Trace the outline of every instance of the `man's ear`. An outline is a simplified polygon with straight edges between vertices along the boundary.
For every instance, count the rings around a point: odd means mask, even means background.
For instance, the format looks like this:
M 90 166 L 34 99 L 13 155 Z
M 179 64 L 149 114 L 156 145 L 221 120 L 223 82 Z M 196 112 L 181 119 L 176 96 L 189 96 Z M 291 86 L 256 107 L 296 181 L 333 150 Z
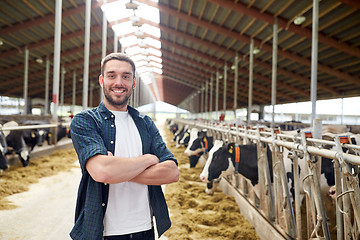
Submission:
M 99 75 L 99 83 L 102 88 L 103 88 L 103 83 L 104 79 L 102 75 Z
M 136 77 L 134 77 L 133 84 L 132 88 L 134 89 L 136 85 Z

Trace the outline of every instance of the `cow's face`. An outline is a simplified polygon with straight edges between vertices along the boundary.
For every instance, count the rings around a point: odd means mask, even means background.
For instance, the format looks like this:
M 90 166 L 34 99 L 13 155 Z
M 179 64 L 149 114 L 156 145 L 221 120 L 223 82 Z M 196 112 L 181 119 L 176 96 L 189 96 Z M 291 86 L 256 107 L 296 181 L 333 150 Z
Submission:
M 219 178 L 221 171 L 222 168 L 223 170 L 223 164 L 219 160 L 223 158 L 219 157 L 223 154 L 223 150 L 222 149 L 224 144 L 222 140 L 217 140 L 214 142 L 214 146 L 210 150 L 208 158 L 201 174 L 200 175 L 200 179 L 204 182 L 208 182 L 213 180 Z M 218 176 L 216 177 L 214 179 L 214 176 Z M 217 165 L 219 165 L 220 164 L 219 168 Z
M 7 162 L 6 159 L 5 154 L 7 151 L 7 146 L 5 136 L 1 130 L 0 133 L 0 169 L 4 170 L 8 168 Z M 0 126 L 1 128 L 1 123 Z
M 23 166 L 25 167 L 29 165 L 29 161 L 30 155 L 28 150 L 22 150 L 19 154 L 20 159 Z
M 208 179 L 209 181 L 221 179 L 219 178 L 224 177 L 233 174 L 235 170 L 232 160 L 232 157 L 233 153 L 229 151 L 230 146 L 228 145 L 223 145 L 225 146 L 221 147 L 218 151 L 214 152 L 213 159 L 209 167 L 209 174 Z

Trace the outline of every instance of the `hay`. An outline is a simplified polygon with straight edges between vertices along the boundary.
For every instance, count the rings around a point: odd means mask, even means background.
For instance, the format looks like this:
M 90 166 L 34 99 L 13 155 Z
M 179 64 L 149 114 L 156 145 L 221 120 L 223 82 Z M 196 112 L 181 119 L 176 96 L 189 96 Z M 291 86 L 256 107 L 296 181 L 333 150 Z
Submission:
M 240 211 L 233 197 L 225 195 L 218 189 L 213 196 L 205 193 L 206 184 L 200 181 L 199 175 L 203 169 L 198 166 L 194 168 L 189 168 L 189 159 L 184 153 L 184 148 L 176 148 L 175 143 L 170 141 L 173 137 L 172 133 L 165 129 L 163 136 L 167 143 L 168 148 L 172 151 L 179 163 L 180 179 L 177 183 L 166 185 L 164 192 L 169 209 L 172 226 L 164 235 L 170 240 L 176 240 L 180 239 L 187 240 L 204 240 L 209 239 L 213 240 L 238 239 L 245 239 L 250 240 L 255 239 L 259 239 L 254 228 L 240 213 Z
M 4 210 L 13 209 L 17 207 L 5 198 L 13 194 L 28 191 L 29 185 L 33 183 L 37 183 L 39 178 L 55 175 L 59 172 L 64 171 L 70 171 L 71 168 L 76 167 L 74 164 L 77 160 L 77 157 L 74 149 L 72 147 L 71 149 L 59 150 L 54 151 L 50 155 L 37 158 L 32 158 L 28 167 L 22 167 L 21 163 L 15 166 L 12 166 L 1 174 L 0 175 L 0 210 Z

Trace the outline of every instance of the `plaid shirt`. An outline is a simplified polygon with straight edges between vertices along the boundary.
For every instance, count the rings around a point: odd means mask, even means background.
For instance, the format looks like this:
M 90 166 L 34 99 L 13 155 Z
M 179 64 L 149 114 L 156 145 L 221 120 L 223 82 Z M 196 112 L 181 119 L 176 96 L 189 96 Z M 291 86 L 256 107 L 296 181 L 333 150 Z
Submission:
M 79 187 L 75 215 L 75 225 L 70 233 L 71 239 L 96 240 L 103 239 L 103 220 L 107 205 L 109 189 L 109 185 L 105 183 L 95 182 L 88 173 L 85 166 L 88 159 L 98 154 L 107 155 L 107 150 L 114 154 L 115 146 L 115 118 L 111 111 L 106 108 L 102 101 L 97 108 L 83 111 L 75 116 L 71 123 L 71 135 L 74 147 L 78 156 L 82 173 L 82 178 Z M 151 118 L 145 115 L 140 115 L 138 111 L 128 105 L 128 111 L 133 119 L 141 137 L 143 154 L 155 154 L 161 161 L 170 160 L 177 162 L 173 155 L 168 149 Z M 171 224 L 165 199 L 160 186 L 152 186 L 148 185 L 150 203 L 156 222 L 157 230 L 160 236 L 169 228 Z

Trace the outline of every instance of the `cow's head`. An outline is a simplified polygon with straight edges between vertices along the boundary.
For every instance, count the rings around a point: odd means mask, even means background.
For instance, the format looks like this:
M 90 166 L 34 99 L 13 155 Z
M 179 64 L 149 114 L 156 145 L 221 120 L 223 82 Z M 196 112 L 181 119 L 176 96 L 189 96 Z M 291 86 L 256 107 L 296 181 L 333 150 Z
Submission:
M 7 145 L 5 137 L 2 131 L 0 131 L 0 169 L 2 170 L 6 170 L 8 167 L 5 155 L 7 151 Z M 0 126 L 1 128 L 1 123 Z
M 216 140 L 213 147 L 211 148 L 208 159 L 205 165 L 201 174 L 200 175 L 200 179 L 205 182 L 209 182 L 213 180 L 217 180 L 220 178 L 234 173 L 234 166 L 231 159 L 231 154 L 229 151 L 231 145 L 226 144 L 221 140 Z

